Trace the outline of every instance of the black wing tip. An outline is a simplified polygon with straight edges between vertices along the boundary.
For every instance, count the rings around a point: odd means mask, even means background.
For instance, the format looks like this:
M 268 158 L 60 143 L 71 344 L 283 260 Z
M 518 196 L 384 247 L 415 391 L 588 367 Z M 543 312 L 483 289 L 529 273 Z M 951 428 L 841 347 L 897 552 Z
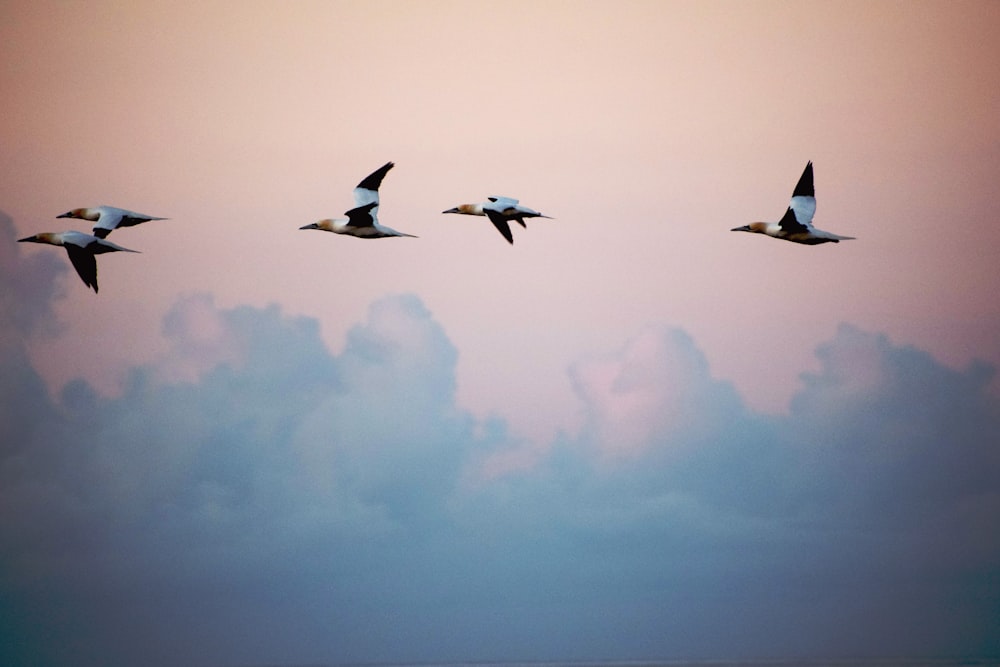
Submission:
M 376 191 L 380 188 L 381 183 L 388 171 L 394 167 L 394 162 L 389 161 L 366 177 L 356 187 Z
M 813 162 L 809 160 L 793 192 L 793 197 L 800 196 L 806 196 L 815 197 L 813 169 Z

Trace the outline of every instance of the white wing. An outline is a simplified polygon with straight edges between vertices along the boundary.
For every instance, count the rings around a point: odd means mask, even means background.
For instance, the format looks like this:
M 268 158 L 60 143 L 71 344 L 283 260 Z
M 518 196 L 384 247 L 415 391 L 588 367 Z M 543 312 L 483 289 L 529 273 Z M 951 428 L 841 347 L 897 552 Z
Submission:
M 790 203 L 790 207 L 794 213 L 797 221 L 804 226 L 810 226 L 816 210 L 816 200 L 814 196 L 792 196 Z
M 517 210 L 519 200 L 507 197 L 502 197 L 494 196 L 488 198 L 488 203 L 484 203 L 482 207 L 484 211 L 491 210 L 503 214 L 508 214 L 513 211 Z
M 130 212 L 120 209 L 106 206 L 102 206 L 97 209 L 100 212 L 99 217 L 93 228 L 95 232 L 99 230 L 107 230 L 107 232 L 115 230 L 119 225 L 123 217 Z
M 379 187 L 386 174 L 394 165 L 391 161 L 384 165 L 369 175 L 358 184 L 353 192 L 355 203 L 355 208 L 364 207 L 374 202 L 375 206 L 370 211 L 372 218 L 377 219 L 378 206 L 379 200 Z

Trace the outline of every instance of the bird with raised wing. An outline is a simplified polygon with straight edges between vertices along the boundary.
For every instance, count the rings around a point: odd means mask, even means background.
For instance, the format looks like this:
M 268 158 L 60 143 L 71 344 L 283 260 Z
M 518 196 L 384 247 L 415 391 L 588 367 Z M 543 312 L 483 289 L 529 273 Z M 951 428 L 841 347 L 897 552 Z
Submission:
M 20 239 L 19 242 L 29 242 L 61 246 L 65 248 L 72 264 L 80 277 L 87 286 L 98 292 L 96 255 L 105 253 L 118 251 L 135 253 L 140 252 L 119 246 L 96 236 L 77 231 L 66 231 L 58 233 L 42 233 Z
M 534 210 L 519 204 L 519 200 L 507 197 L 495 197 L 489 197 L 487 202 L 475 204 L 464 204 L 441 212 L 446 214 L 451 213 L 469 215 L 486 216 L 509 243 L 513 244 L 513 236 L 509 225 L 509 221 L 515 221 L 526 229 L 526 225 L 524 219 L 537 217 L 544 218 L 551 218 Z
M 784 215 L 778 222 L 755 222 L 730 230 L 765 234 L 772 237 L 802 244 L 813 245 L 830 242 L 836 243 L 842 240 L 854 240 L 854 237 L 842 236 L 813 228 L 812 221 L 816 208 L 812 162 L 809 161 L 793 192 L 789 206 Z
M 394 162 L 388 162 L 360 182 L 353 192 L 355 207 L 345 212 L 347 218 L 325 219 L 299 228 L 302 229 L 314 229 L 368 239 L 390 237 L 414 237 L 414 235 L 399 232 L 379 223 L 377 216 L 379 204 L 379 187 L 387 172 L 394 166 Z
M 71 218 L 85 220 L 95 223 L 93 230 L 93 235 L 102 239 L 106 238 L 111 232 L 120 227 L 129 227 L 150 221 L 163 220 L 168 218 L 158 217 L 114 207 L 106 206 L 84 208 L 77 208 L 55 217 L 58 218 Z

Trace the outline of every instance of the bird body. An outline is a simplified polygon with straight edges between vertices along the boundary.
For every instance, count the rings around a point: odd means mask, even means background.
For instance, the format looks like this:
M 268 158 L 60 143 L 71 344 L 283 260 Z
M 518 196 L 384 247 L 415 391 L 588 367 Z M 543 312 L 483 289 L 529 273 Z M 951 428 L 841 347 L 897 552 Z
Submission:
M 842 240 L 853 240 L 854 237 L 842 236 L 814 228 L 812 222 L 816 207 L 812 162 L 809 161 L 794 190 L 789 206 L 784 215 L 778 222 L 755 222 L 730 230 L 763 234 L 780 239 L 802 244 L 813 245 L 831 242 L 836 243 Z
M 126 252 L 139 252 L 125 248 L 96 236 L 77 231 L 67 231 L 56 233 L 42 233 L 20 239 L 19 242 L 31 242 L 65 247 L 70 260 L 80 277 L 87 286 L 98 292 L 96 255 L 111 252 L 121 251 Z
M 100 207 L 77 208 L 60 215 L 56 218 L 72 218 L 85 220 L 96 223 L 93 228 L 93 235 L 99 238 L 104 239 L 114 230 L 120 227 L 128 227 L 151 221 L 168 219 L 108 206 L 98 206 Z
M 394 166 L 394 162 L 388 162 L 360 182 L 353 192 L 355 207 L 345 212 L 346 218 L 325 219 L 299 228 L 302 229 L 314 229 L 368 239 L 390 237 L 414 237 L 414 235 L 399 232 L 379 223 L 377 217 L 379 202 L 379 187 L 387 172 Z
M 447 213 L 483 216 L 487 216 L 497 229 L 509 243 L 513 244 L 513 237 L 509 225 L 509 221 L 514 221 L 526 228 L 524 219 L 534 217 L 551 218 L 534 210 L 519 204 L 519 200 L 507 197 L 495 197 L 489 197 L 486 202 L 475 204 L 464 204 L 442 212 Z

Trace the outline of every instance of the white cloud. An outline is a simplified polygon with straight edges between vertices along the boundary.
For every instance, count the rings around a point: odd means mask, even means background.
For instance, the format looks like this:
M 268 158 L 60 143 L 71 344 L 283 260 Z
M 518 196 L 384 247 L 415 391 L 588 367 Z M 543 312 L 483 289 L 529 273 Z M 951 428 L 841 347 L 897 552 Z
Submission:
M 157 373 L 164 382 L 197 382 L 205 372 L 223 364 L 237 365 L 243 362 L 246 352 L 244 342 L 241 338 L 242 332 L 234 330 L 215 307 L 212 297 L 206 294 L 197 294 L 180 299 L 165 316 L 162 329 L 164 335 L 171 344 L 170 352 L 157 366 Z
M 706 430 L 722 414 L 739 412 L 739 402 L 732 388 L 714 380 L 709 375 L 707 361 L 687 334 L 680 330 L 649 327 L 632 340 L 614 357 L 577 364 L 571 373 L 577 392 L 582 400 L 588 420 L 586 427 L 603 456 L 611 460 L 641 458 L 653 444 L 669 442 L 675 448 Z
M 556 657 L 987 651 L 999 648 L 984 619 L 996 616 L 996 596 L 988 593 L 1000 554 L 995 528 L 1000 470 L 993 434 L 1000 432 L 1000 409 L 988 391 L 989 369 L 950 370 L 918 350 L 896 347 L 884 337 L 845 326 L 818 351 L 822 369 L 806 378 L 787 418 L 750 413 L 730 385 L 712 377 L 703 354 L 682 330 L 650 327 L 604 359 L 580 361 L 571 372 L 586 417 L 580 432 L 526 451 L 500 421 L 478 422 L 455 405 L 455 350 L 442 327 L 414 295 L 377 300 L 337 354 L 324 348 L 315 319 L 288 317 L 278 307 L 221 309 L 204 295 L 182 299 L 164 319 L 172 350 L 162 362 L 134 370 L 120 398 L 103 398 L 82 382 L 71 383 L 53 404 L 25 356 L 6 366 L 5 395 L 22 386 L 30 398 L 10 413 L 17 444 L 0 451 L 0 589 L 16 617 L 31 617 L 43 630 L 23 630 L 22 652 L 55 662 L 136 664 L 551 658 Z M 186 369 L 182 383 L 164 371 L 173 362 Z M 19 337 L 8 332 L 2 344 L 17 350 Z

